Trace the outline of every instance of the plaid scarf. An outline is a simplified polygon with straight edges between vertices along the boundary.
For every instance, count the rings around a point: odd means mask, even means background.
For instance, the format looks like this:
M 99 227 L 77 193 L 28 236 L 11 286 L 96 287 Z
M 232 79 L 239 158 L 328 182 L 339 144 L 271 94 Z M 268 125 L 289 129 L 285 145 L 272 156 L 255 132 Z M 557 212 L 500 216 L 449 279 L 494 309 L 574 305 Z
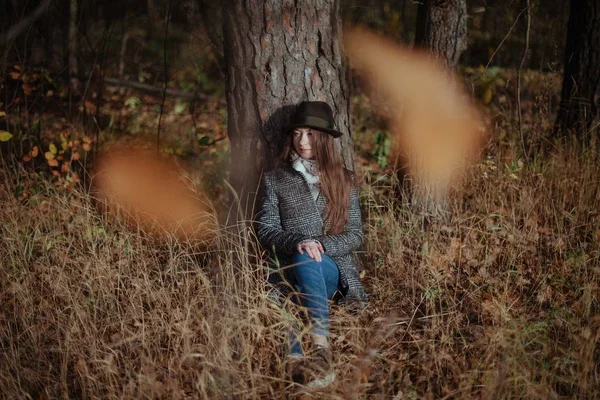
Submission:
M 320 192 L 320 174 L 317 165 L 316 160 L 306 159 L 300 157 L 297 153 L 293 152 L 291 156 L 292 168 L 301 173 L 305 179 L 308 184 L 312 197 L 316 200 Z

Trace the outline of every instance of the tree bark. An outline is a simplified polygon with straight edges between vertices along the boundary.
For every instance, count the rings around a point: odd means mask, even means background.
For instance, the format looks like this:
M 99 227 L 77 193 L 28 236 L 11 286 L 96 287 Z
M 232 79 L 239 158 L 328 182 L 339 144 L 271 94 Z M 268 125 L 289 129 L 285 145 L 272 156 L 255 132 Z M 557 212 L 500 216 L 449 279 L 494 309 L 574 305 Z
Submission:
M 346 168 L 353 169 L 352 141 L 350 133 L 349 94 L 346 78 L 346 69 L 341 46 L 341 18 L 338 0 L 307 0 L 300 2 L 292 0 L 227 0 L 223 7 L 224 27 L 224 46 L 227 76 L 226 84 L 228 111 L 228 133 L 231 144 L 231 166 L 230 183 L 239 195 L 242 202 L 242 209 L 250 210 L 247 201 L 251 202 L 262 171 L 272 166 L 281 149 L 282 130 L 288 123 L 288 119 L 296 104 L 304 100 L 321 100 L 330 103 L 336 118 L 336 128 L 344 133 L 341 139 L 337 139 Z
M 580 140 L 585 140 L 584 136 L 591 126 L 593 121 L 599 117 L 600 77 L 600 0 L 571 0 L 565 53 L 564 72 L 560 105 L 555 126 L 555 133 L 564 135 L 574 130 Z
M 467 13 L 466 0 L 425 0 L 418 5 L 415 38 L 415 46 L 423 48 L 430 53 L 445 66 L 448 72 L 453 71 L 457 65 L 461 55 L 467 47 Z M 448 206 L 447 199 L 449 194 L 447 191 L 441 192 L 423 183 L 415 185 L 410 178 L 407 183 L 410 188 L 410 200 L 414 210 L 427 217 L 442 217 L 448 215 Z
M 417 20 L 415 36 L 415 45 L 423 48 L 429 51 L 437 57 L 447 67 L 452 70 L 457 66 L 460 56 L 467 47 L 467 15 L 466 0 L 426 0 L 420 4 L 417 13 Z

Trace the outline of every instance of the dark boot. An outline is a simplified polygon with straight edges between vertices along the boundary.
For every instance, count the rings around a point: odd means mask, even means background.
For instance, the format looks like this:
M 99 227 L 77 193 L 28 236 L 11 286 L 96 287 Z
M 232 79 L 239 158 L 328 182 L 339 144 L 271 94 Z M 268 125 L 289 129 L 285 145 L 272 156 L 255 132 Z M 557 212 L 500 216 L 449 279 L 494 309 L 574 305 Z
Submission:
M 294 384 L 304 385 L 306 381 L 306 360 L 301 356 L 293 356 L 288 358 L 286 365 L 286 370 L 287 376 Z

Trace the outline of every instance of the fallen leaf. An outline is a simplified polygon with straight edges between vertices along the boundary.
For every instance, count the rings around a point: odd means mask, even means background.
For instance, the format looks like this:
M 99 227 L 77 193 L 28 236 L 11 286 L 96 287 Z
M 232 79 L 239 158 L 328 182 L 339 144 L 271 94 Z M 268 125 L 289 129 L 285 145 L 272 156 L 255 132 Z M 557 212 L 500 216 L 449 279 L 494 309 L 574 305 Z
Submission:
M 4 131 L 0 130 L 0 142 L 6 142 L 10 140 L 13 136 L 12 134 L 7 131 Z
M 28 85 L 27 83 L 22 85 L 23 92 L 27 95 L 30 95 L 32 93 L 33 89 L 33 88 L 29 83 Z

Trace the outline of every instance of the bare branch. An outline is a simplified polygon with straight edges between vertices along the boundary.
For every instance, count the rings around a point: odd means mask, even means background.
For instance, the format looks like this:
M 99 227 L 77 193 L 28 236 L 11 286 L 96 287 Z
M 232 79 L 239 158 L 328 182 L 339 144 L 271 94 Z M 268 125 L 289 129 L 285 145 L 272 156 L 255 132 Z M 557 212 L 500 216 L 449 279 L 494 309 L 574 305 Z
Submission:
M 204 94 L 166 88 L 166 92 L 163 88 L 128 80 L 107 77 L 103 79 L 106 84 L 111 85 L 127 87 L 143 91 L 155 95 L 162 95 L 164 93 L 169 96 L 181 98 L 188 100 L 203 100 L 208 101 L 215 100 L 215 98 Z M 220 103 L 225 104 L 225 100 L 219 100 Z
M 51 0 L 44 0 L 38 7 L 37 9 L 28 16 L 24 18 L 19 22 L 8 29 L 8 31 L 0 36 L 0 46 L 2 46 L 9 42 L 22 33 L 26 30 L 29 25 L 41 17 L 49 7 Z

